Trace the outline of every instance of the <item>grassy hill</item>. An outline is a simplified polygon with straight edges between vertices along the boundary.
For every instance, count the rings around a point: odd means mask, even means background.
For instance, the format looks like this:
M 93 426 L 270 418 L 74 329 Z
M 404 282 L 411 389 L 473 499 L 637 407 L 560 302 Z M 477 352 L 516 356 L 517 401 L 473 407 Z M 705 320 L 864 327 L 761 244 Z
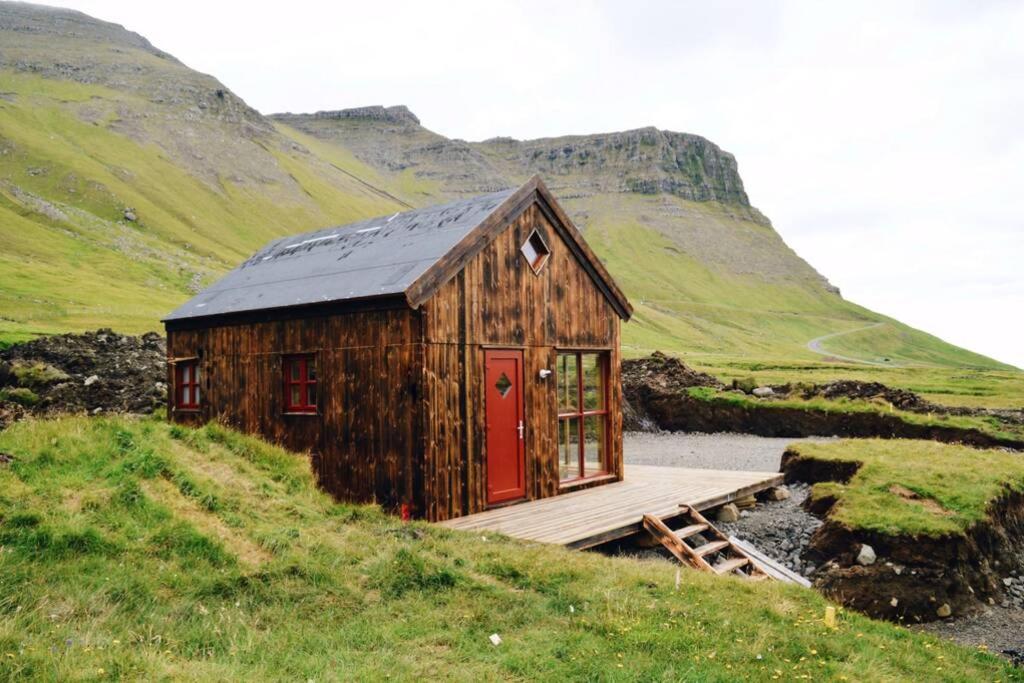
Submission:
M 1000 363 L 951 345 L 844 300 L 825 279 L 784 244 L 767 219 L 749 204 L 733 157 L 701 137 L 652 129 L 529 141 L 500 138 L 478 143 L 451 140 L 426 129 L 405 107 L 374 107 L 317 115 L 262 116 L 212 77 L 191 70 L 138 35 L 75 12 L 0 1 L 0 240 L 0 344 L 43 333 L 111 326 L 127 333 L 158 329 L 160 317 L 274 237 L 513 185 L 540 171 L 636 305 L 636 317 L 624 330 L 625 353 L 635 356 L 656 349 L 686 354 L 689 362 L 727 377 L 755 373 L 768 366 L 789 380 L 812 372 L 833 377 L 851 371 L 903 382 L 905 368 L 927 368 L 939 400 L 965 394 L 960 377 L 968 367 L 985 403 L 1007 393 L 1024 395 L 1024 375 Z M 822 351 L 870 363 L 831 359 L 808 348 L 809 340 L 838 332 L 848 334 L 823 340 Z
M 681 570 L 668 561 L 615 558 L 401 522 L 371 507 L 337 504 L 315 487 L 306 459 L 212 424 L 196 431 L 151 419 L 68 418 L 22 422 L 0 433 L 0 452 L 14 456 L 0 471 L 0 679 L 367 680 L 428 678 L 466 680 L 792 680 L 1024 680 L 1019 671 L 993 656 L 851 613 L 841 613 L 836 630 L 823 626 L 825 600 L 812 591 L 773 583 L 753 584 Z

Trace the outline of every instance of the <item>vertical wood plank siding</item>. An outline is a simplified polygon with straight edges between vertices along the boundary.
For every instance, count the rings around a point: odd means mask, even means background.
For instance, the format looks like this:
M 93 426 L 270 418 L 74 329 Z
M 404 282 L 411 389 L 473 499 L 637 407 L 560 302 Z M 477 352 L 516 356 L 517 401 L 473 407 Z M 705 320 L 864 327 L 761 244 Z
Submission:
M 540 379 L 540 369 L 555 369 L 557 349 L 603 349 L 609 351 L 609 471 L 622 478 L 621 393 L 619 346 L 620 320 L 610 304 L 566 246 L 537 204 L 532 204 L 472 260 L 455 278 L 441 287 L 422 307 L 426 356 L 424 366 L 423 459 L 428 519 L 442 520 L 486 509 L 486 446 L 483 397 L 484 349 L 490 345 L 524 348 L 527 493 L 529 500 L 559 494 L 556 376 Z M 534 228 L 539 228 L 551 250 L 550 260 L 540 274 L 535 274 L 519 249 Z
M 557 349 L 606 350 L 609 354 L 609 470 L 622 478 L 621 399 L 618 315 L 536 203 L 532 203 L 417 310 L 387 308 L 285 320 L 168 331 L 168 359 L 200 357 L 203 398 L 198 412 L 170 411 L 171 419 L 185 424 L 219 420 L 301 452 L 308 450 L 321 485 L 340 499 L 378 502 L 391 511 L 407 503 L 414 515 L 437 521 L 484 510 L 487 504 L 484 380 L 484 349 L 490 345 L 523 348 L 527 498 L 532 499 L 559 494 L 556 376 L 540 379 L 540 369 L 555 370 Z M 319 377 L 317 414 L 287 415 L 283 407 L 282 354 L 315 353 Z M 539 229 L 552 253 L 545 267 L 536 275 L 519 250 L 534 228 Z M 173 392 L 173 367 L 167 377 Z
M 418 402 L 422 372 L 420 313 L 408 309 L 359 312 L 322 317 L 211 327 L 207 329 L 168 331 L 168 355 L 170 359 L 199 355 L 203 396 L 199 412 L 170 411 L 172 420 L 194 424 L 218 419 L 239 429 L 261 435 L 292 450 L 310 452 L 320 484 L 341 499 L 378 502 L 391 510 L 404 501 L 422 509 L 423 503 L 416 493 L 419 435 Z M 282 381 L 282 356 L 295 353 L 315 353 L 319 378 L 317 414 L 285 414 Z

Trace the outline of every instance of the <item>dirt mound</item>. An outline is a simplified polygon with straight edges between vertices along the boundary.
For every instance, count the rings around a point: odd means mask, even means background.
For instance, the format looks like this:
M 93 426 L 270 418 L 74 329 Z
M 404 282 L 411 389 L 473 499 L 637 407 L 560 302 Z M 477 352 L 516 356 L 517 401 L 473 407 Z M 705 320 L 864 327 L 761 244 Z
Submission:
M 924 399 L 912 391 L 890 387 L 878 382 L 867 382 L 843 379 L 823 384 L 808 385 L 796 387 L 785 386 L 780 388 L 785 393 L 797 393 L 804 399 L 819 397 L 831 400 L 843 399 L 858 400 L 882 400 L 901 410 L 920 412 L 944 412 L 945 408 Z
M 149 414 L 166 403 L 166 342 L 159 334 L 149 333 L 139 336 L 121 335 L 106 328 L 93 332 L 47 336 L 0 350 L 0 428 L 26 414 L 126 412 Z
M 643 358 L 624 360 L 621 367 L 623 391 L 625 400 L 623 406 L 623 428 L 627 431 L 659 431 L 659 422 L 648 413 L 646 406 L 651 396 L 668 396 L 679 395 L 689 387 L 706 387 L 723 388 L 724 385 L 711 375 L 694 370 L 678 359 L 656 350 L 652 355 Z

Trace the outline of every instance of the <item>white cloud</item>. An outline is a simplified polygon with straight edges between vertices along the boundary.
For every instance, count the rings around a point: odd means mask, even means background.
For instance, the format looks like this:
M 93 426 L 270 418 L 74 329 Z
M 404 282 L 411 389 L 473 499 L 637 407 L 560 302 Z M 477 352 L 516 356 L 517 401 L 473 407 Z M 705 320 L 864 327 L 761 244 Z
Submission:
M 789 243 L 854 300 L 975 350 L 1024 367 L 1024 288 L 1020 262 L 1024 259 L 1024 147 L 1019 119 L 1024 108 L 1024 13 L 1022 3 L 866 2 L 742 2 L 390 3 L 290 2 L 286 6 L 185 1 L 155 4 L 110 0 L 67 0 L 63 3 L 138 31 L 194 68 L 214 74 L 261 111 L 306 111 L 373 104 L 408 104 L 427 126 L 449 136 L 475 140 L 506 134 L 521 138 L 652 126 L 703 134 L 737 156 L 750 195 Z

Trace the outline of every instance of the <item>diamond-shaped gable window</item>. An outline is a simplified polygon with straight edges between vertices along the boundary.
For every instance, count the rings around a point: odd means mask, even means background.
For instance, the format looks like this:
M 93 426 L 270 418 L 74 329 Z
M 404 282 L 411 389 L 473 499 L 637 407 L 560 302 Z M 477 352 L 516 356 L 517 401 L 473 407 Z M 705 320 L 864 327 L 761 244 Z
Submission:
M 535 273 L 539 273 L 546 263 L 550 255 L 550 250 L 538 230 L 534 229 L 520 249 Z
M 498 391 L 501 397 L 505 398 L 508 394 L 512 386 L 512 382 L 504 372 L 503 372 L 497 381 L 495 387 Z

